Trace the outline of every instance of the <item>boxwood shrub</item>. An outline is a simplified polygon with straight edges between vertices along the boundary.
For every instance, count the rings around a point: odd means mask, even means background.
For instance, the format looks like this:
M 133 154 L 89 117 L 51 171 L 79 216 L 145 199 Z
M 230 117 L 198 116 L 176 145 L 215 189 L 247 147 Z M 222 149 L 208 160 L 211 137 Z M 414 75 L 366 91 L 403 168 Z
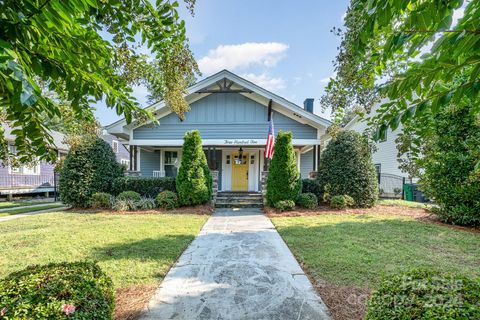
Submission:
M 322 199 L 323 190 L 321 188 L 319 180 L 315 179 L 303 179 L 302 182 L 302 193 L 312 193 L 316 195 L 317 199 Z
M 178 196 L 175 192 L 169 191 L 166 190 L 158 194 L 155 200 L 156 200 L 157 205 L 161 208 L 167 209 L 168 210 L 173 209 L 179 207 L 179 201 Z
M 31 266 L 23 270 L 10 274 L 4 279 L 0 280 L 0 310 L 3 314 L 0 318 L 7 319 L 112 319 L 115 305 L 114 288 L 111 279 L 101 270 L 97 264 L 90 262 L 76 262 L 72 263 L 65 263 Z
M 447 274 L 442 274 L 429 270 L 411 270 L 404 273 L 396 274 L 384 277 L 378 289 L 373 292 L 368 303 L 367 309 L 366 320 L 407 319 L 445 319 L 480 319 L 480 278 L 472 279 L 463 276 Z
M 345 208 L 353 206 L 355 203 L 353 198 L 347 195 L 337 195 L 330 198 L 330 207 L 331 207 L 335 209 L 345 209 Z
M 138 193 L 143 196 L 148 197 L 154 198 L 159 193 L 165 190 L 175 191 L 175 179 L 171 177 L 163 177 L 159 178 L 155 177 L 121 177 L 114 180 L 112 188 L 113 194 L 117 195 L 124 191 L 134 191 Z
M 92 208 L 99 209 L 106 209 L 111 208 L 114 198 L 111 194 L 103 192 L 98 192 L 94 194 L 93 193 L 90 203 Z
M 327 186 L 330 196 L 343 195 L 348 194 L 353 198 L 357 207 L 370 207 L 374 206 L 378 198 L 378 183 L 376 171 L 372 161 L 370 148 L 365 138 L 360 134 L 354 131 L 348 130 L 339 132 L 336 137 L 331 140 L 323 152 L 320 161 L 317 179 L 323 192 Z
M 299 205 L 305 208 L 311 209 L 316 207 L 318 204 L 318 200 L 317 196 L 313 193 L 303 193 L 299 195 L 297 202 Z
M 283 212 L 284 211 L 288 211 L 292 210 L 295 206 L 295 202 L 292 200 L 279 200 L 274 206 L 276 209 Z
M 116 198 L 116 200 L 134 201 L 136 202 L 140 201 L 142 197 L 141 196 L 138 192 L 132 191 L 122 191 Z

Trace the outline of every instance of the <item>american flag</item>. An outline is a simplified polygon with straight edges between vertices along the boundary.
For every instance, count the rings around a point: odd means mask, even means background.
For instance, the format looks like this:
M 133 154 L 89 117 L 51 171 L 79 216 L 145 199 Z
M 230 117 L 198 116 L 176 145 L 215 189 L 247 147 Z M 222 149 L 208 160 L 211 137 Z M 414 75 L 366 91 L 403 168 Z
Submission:
M 269 123 L 269 128 L 267 140 L 264 154 L 265 156 L 265 158 L 270 159 L 273 157 L 274 149 L 274 144 L 275 140 L 274 135 L 274 129 L 273 120 L 270 120 Z

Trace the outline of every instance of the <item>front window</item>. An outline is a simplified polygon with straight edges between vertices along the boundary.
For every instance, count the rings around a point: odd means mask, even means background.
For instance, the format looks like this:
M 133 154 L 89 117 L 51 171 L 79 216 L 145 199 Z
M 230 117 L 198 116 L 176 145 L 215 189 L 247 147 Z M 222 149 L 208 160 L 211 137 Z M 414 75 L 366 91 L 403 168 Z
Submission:
M 176 177 L 179 165 L 178 152 L 176 151 L 165 151 L 165 156 L 164 167 L 165 175 L 169 177 Z
M 112 142 L 112 149 L 114 153 L 118 153 L 118 141 L 114 140 Z

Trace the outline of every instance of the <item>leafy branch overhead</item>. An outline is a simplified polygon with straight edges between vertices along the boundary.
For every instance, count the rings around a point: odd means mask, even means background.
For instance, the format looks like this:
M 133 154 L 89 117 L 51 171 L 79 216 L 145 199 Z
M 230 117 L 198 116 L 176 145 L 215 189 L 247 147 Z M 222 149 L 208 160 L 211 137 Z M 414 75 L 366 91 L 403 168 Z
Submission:
M 332 107 L 341 111 L 359 103 L 367 102 L 363 105 L 368 111 L 380 98 L 382 102 L 377 110 L 377 116 L 372 118 L 371 125 L 378 128 L 377 137 L 382 135 L 388 127 L 397 128 L 400 122 L 405 122 L 414 117 L 420 117 L 426 111 L 436 113 L 450 105 L 469 106 L 471 112 L 478 113 L 480 108 L 480 15 L 480 2 L 456 0 L 446 1 L 417 0 L 403 1 L 365 0 L 352 0 L 345 23 L 347 29 L 341 32 L 342 42 L 336 62 L 337 75 L 330 83 L 324 100 Z M 454 23 L 454 13 L 463 11 L 463 17 Z M 345 91 L 344 100 L 337 101 Z M 375 98 L 368 100 L 373 91 Z
M 69 105 L 78 119 L 92 119 L 90 104 L 103 99 L 107 106 L 116 110 L 117 114 L 123 114 L 129 123 L 135 118 L 152 117 L 147 110 L 141 109 L 132 94 L 132 85 L 145 84 L 156 98 L 163 98 L 169 107 L 181 117 L 188 108 L 183 96 L 186 86 L 192 82 L 198 69 L 188 46 L 188 40 L 185 35 L 185 25 L 177 13 L 178 3 L 165 0 L 157 0 L 155 4 L 147 0 L 5 0 L 0 3 L 0 113 L 10 125 L 15 128 L 17 154 L 23 162 L 31 161 L 35 155 L 47 160 L 55 160 L 55 152 L 50 148 L 53 143 L 45 125 L 45 119 L 62 118 L 57 99 L 53 99 L 45 92 L 53 92 L 60 96 L 64 105 Z M 6 160 L 9 156 L 2 131 L 0 135 L 0 159 Z M 150 58 L 141 53 L 146 46 L 152 54 Z M 193 11 L 194 0 L 188 0 L 187 5 Z

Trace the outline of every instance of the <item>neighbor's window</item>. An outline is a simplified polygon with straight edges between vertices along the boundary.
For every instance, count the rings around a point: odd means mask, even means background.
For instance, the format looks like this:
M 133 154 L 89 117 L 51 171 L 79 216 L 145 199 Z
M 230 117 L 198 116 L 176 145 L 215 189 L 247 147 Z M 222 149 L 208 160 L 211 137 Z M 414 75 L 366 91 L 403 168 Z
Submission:
M 375 164 L 375 167 L 377 175 L 378 183 L 380 183 L 381 177 L 381 164 Z
M 118 146 L 119 148 L 118 144 L 118 141 L 114 140 L 112 142 L 112 149 L 114 153 L 118 153 Z
M 14 174 L 35 175 L 39 175 L 40 173 L 40 165 L 38 161 L 34 164 L 30 165 L 24 165 L 17 167 L 10 167 L 9 169 L 9 173 Z M 15 155 L 16 155 L 17 151 L 15 145 L 9 145 L 10 152 Z
M 177 176 L 178 158 L 178 152 L 176 151 L 165 151 L 164 155 L 165 155 L 164 167 L 165 175 L 171 177 L 175 177 Z

